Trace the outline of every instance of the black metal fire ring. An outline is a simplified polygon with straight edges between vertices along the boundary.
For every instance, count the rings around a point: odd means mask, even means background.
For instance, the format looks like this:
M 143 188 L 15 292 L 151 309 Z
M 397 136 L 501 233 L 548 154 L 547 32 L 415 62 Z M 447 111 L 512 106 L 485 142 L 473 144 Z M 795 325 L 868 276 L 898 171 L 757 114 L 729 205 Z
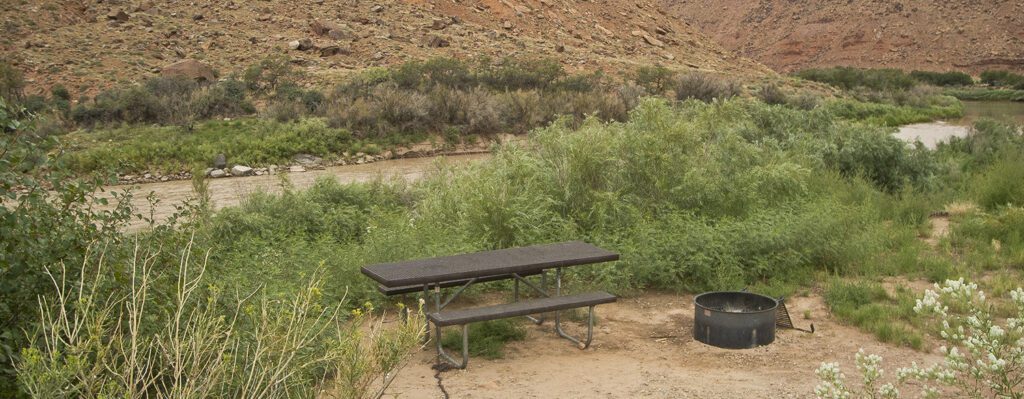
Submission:
M 719 291 L 700 294 L 694 298 L 695 311 L 694 320 L 694 340 L 713 346 L 730 349 L 746 349 L 771 344 L 775 338 L 778 301 L 771 297 L 747 292 L 735 291 Z

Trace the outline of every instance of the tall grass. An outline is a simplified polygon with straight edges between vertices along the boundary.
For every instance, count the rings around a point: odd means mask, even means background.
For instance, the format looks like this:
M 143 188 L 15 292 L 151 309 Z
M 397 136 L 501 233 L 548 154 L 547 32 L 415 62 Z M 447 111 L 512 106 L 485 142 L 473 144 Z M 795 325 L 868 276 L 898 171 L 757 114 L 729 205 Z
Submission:
M 49 273 L 54 289 L 40 300 L 40 329 L 17 363 L 18 379 L 29 395 L 36 398 L 169 397 L 317 397 L 328 391 L 346 398 L 378 397 L 422 334 L 422 320 L 417 314 L 396 328 L 382 329 L 380 324 L 358 313 L 347 319 L 337 303 L 322 302 L 323 283 L 318 272 L 308 276 L 307 283 L 286 299 L 274 299 L 261 292 L 230 291 L 209 281 L 205 260 L 192 259 L 189 245 L 183 249 L 177 271 L 156 270 L 157 256 L 138 246 L 127 264 L 109 264 L 102 252 L 84 263 L 78 279 L 72 281 L 64 268 Z M 118 280 L 123 278 L 125 287 L 118 287 Z M 167 291 L 162 280 L 172 283 Z M 366 323 L 370 324 L 368 333 L 362 331 Z

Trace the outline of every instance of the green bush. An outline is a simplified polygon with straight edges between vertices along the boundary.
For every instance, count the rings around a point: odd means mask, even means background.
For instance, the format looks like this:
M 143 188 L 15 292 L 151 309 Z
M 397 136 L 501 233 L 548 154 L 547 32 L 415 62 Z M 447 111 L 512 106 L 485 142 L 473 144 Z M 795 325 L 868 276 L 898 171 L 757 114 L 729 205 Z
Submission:
M 53 285 L 46 271 L 62 262 L 72 268 L 70 280 L 76 280 L 75 267 L 86 260 L 88 248 L 93 245 L 115 245 L 122 238 L 118 232 L 131 216 L 128 204 L 131 196 L 125 192 L 115 196 L 109 210 L 98 208 L 108 202 L 94 195 L 102 181 L 74 178 L 58 156 L 50 139 L 34 134 L 33 121 L 20 119 L 21 112 L 0 99 L 0 147 L 5 148 L 0 153 L 0 197 L 5 198 L 5 205 L 0 208 L 0 318 L 4 322 L 0 331 L 0 397 L 18 397 L 18 390 L 14 383 L 12 364 L 16 362 L 19 350 L 27 344 L 25 332 L 34 330 L 37 322 L 38 296 Z
M 409 61 L 390 71 L 389 78 L 398 87 L 406 90 L 427 91 L 438 86 L 453 89 L 464 90 L 469 89 L 477 85 L 476 77 L 463 62 L 450 58 L 437 57 L 424 61 Z
M 71 115 L 73 120 L 81 125 L 92 127 L 103 124 L 124 123 L 154 123 L 192 127 L 196 119 L 203 118 L 236 116 L 251 113 L 254 107 L 247 99 L 239 81 L 231 80 L 204 87 L 197 85 L 194 81 L 181 77 L 156 77 L 147 80 L 141 85 L 107 90 L 96 96 L 91 102 L 81 103 L 73 109 Z
M 770 84 L 761 87 L 756 95 L 759 99 L 768 104 L 773 105 L 780 105 L 788 103 L 789 101 L 788 97 L 777 84 Z
M 499 359 L 504 357 L 503 348 L 506 342 L 521 341 L 526 338 L 526 331 L 518 321 L 510 320 L 497 320 L 470 324 L 468 329 L 469 339 L 469 355 L 473 357 L 482 357 L 486 359 Z M 451 329 L 443 334 L 442 345 L 452 351 L 459 350 L 462 344 L 461 331 L 455 331 Z
M 741 90 L 740 86 L 738 83 L 703 73 L 694 72 L 677 76 L 674 82 L 673 88 L 675 92 L 675 98 L 680 101 L 694 99 L 706 102 L 710 102 L 716 99 L 725 100 L 739 95 Z
M 1014 87 L 1023 83 L 1024 83 L 1024 75 L 1020 75 L 1009 71 L 1001 70 L 988 70 L 980 73 L 980 81 L 985 84 L 992 86 L 1005 87 Z
M 808 69 L 797 72 L 796 76 L 808 80 L 829 84 L 847 90 L 862 87 L 874 90 L 907 90 L 916 84 L 915 80 L 903 71 L 896 69 L 863 69 L 848 67 L 835 67 L 820 69 Z
M 534 59 L 517 59 L 507 58 L 495 64 L 491 64 L 484 61 L 483 65 L 477 73 L 477 79 L 483 84 L 493 89 L 505 91 L 512 90 L 528 90 L 533 89 L 544 90 L 552 87 L 567 74 L 558 61 L 550 58 Z
M 69 154 L 67 162 L 71 169 L 80 173 L 114 170 L 124 173 L 132 173 L 144 170 L 168 172 L 180 172 L 208 166 L 215 154 L 224 153 L 232 164 L 260 165 L 287 164 L 294 155 L 306 153 L 324 157 L 335 156 L 357 144 L 348 130 L 329 127 L 323 118 L 307 118 L 295 123 L 280 123 L 273 120 L 249 118 L 233 121 L 208 121 L 196 125 L 192 131 L 180 127 L 142 126 L 127 126 L 89 131 L 77 131 L 64 137 L 69 146 L 82 148 Z
M 1008 153 L 996 161 L 973 180 L 972 187 L 977 203 L 983 207 L 991 210 L 1003 206 L 1009 205 L 1024 206 L 1024 156 L 1018 152 L 1014 153 Z
M 675 76 L 674 72 L 660 65 L 642 66 L 638 68 L 633 78 L 636 83 L 643 87 L 649 92 L 655 94 L 661 94 L 669 89 Z
M 0 98 L 5 99 L 10 104 L 17 104 L 21 99 L 23 95 L 24 82 L 23 73 L 5 60 L 0 59 Z
M 888 129 L 852 129 L 839 135 L 834 146 L 826 150 L 825 158 L 828 164 L 833 166 L 847 176 L 863 176 L 871 180 L 881 189 L 887 192 L 894 193 L 909 185 L 924 188 L 936 172 L 936 165 L 929 152 L 920 147 L 908 151 L 905 142 L 893 136 Z
M 969 75 L 965 73 L 956 71 L 945 72 L 920 71 L 916 70 L 910 73 L 911 77 L 919 82 L 936 86 L 969 86 L 974 84 L 973 78 Z
M 298 80 L 300 73 L 293 68 L 287 56 L 272 56 L 264 59 L 257 63 L 246 68 L 241 77 L 241 81 L 245 83 L 246 87 L 251 91 L 258 94 L 271 94 L 281 85 L 293 82 Z

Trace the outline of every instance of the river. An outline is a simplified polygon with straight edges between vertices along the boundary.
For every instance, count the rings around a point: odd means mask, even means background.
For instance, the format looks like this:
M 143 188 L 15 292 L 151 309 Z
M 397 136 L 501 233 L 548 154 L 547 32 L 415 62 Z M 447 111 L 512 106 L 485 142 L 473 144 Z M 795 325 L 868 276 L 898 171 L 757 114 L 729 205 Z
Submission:
M 381 161 L 359 165 L 336 166 L 299 173 L 287 173 L 287 182 L 294 188 L 299 190 L 309 188 L 321 177 L 332 177 L 342 183 L 368 182 L 378 178 L 398 178 L 413 182 L 421 178 L 429 171 L 436 169 L 436 165 L 441 162 L 456 163 L 466 163 L 488 158 L 491 154 L 481 153 L 480 154 L 458 155 L 439 157 L 407 158 Z M 134 192 L 132 204 L 136 212 L 149 216 L 151 211 L 155 220 L 159 222 L 164 221 L 176 211 L 175 207 L 195 195 L 191 180 L 181 180 L 137 185 L 125 185 L 105 187 L 102 197 L 111 198 L 110 191 L 119 192 L 129 189 Z M 213 179 L 208 180 L 208 192 L 214 209 L 219 209 L 240 204 L 243 199 L 255 192 L 278 193 L 282 192 L 282 180 L 280 175 L 255 176 Z M 146 227 L 147 223 L 135 219 L 128 227 L 128 231 L 137 231 Z M 147 198 L 151 194 L 159 202 L 152 208 Z
M 909 142 L 920 140 L 927 148 L 935 149 L 938 143 L 946 140 L 951 137 L 964 137 L 968 135 L 974 122 L 982 118 L 990 118 L 1010 121 L 1024 126 L 1024 102 L 996 101 L 963 101 L 964 107 L 964 115 L 961 119 L 907 125 L 900 128 L 896 136 Z

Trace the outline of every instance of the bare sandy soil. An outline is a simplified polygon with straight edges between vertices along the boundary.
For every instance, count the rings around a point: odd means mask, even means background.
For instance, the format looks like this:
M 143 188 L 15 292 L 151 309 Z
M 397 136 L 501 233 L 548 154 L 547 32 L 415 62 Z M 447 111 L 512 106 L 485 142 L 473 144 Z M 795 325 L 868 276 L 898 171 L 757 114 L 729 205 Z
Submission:
M 885 357 L 885 369 L 891 372 L 913 361 L 928 363 L 941 360 L 940 356 L 881 343 L 854 328 L 839 324 L 831 318 L 821 298 L 816 296 L 790 298 L 787 303 L 796 325 L 805 327 L 813 322 L 818 330 L 815 334 L 780 329 L 773 345 L 747 350 L 726 350 L 705 345 L 692 339 L 693 304 L 691 295 L 647 294 L 634 298 L 621 298 L 617 303 L 599 306 L 593 346 L 586 350 L 576 349 L 570 342 L 556 337 L 550 321 L 539 327 L 527 323 L 527 340 L 508 344 L 505 359 L 492 360 L 471 357 L 468 369 L 442 373 L 443 384 L 453 398 L 810 398 L 818 381 L 814 372 L 821 362 L 839 362 L 849 377 L 855 375 L 854 354 L 861 348 Z M 436 361 L 432 346 L 416 354 L 384 396 L 390 398 L 441 398 L 431 365 Z M 569 323 L 574 333 L 585 333 L 585 325 Z M 803 319 L 804 311 L 809 311 L 811 320 Z

